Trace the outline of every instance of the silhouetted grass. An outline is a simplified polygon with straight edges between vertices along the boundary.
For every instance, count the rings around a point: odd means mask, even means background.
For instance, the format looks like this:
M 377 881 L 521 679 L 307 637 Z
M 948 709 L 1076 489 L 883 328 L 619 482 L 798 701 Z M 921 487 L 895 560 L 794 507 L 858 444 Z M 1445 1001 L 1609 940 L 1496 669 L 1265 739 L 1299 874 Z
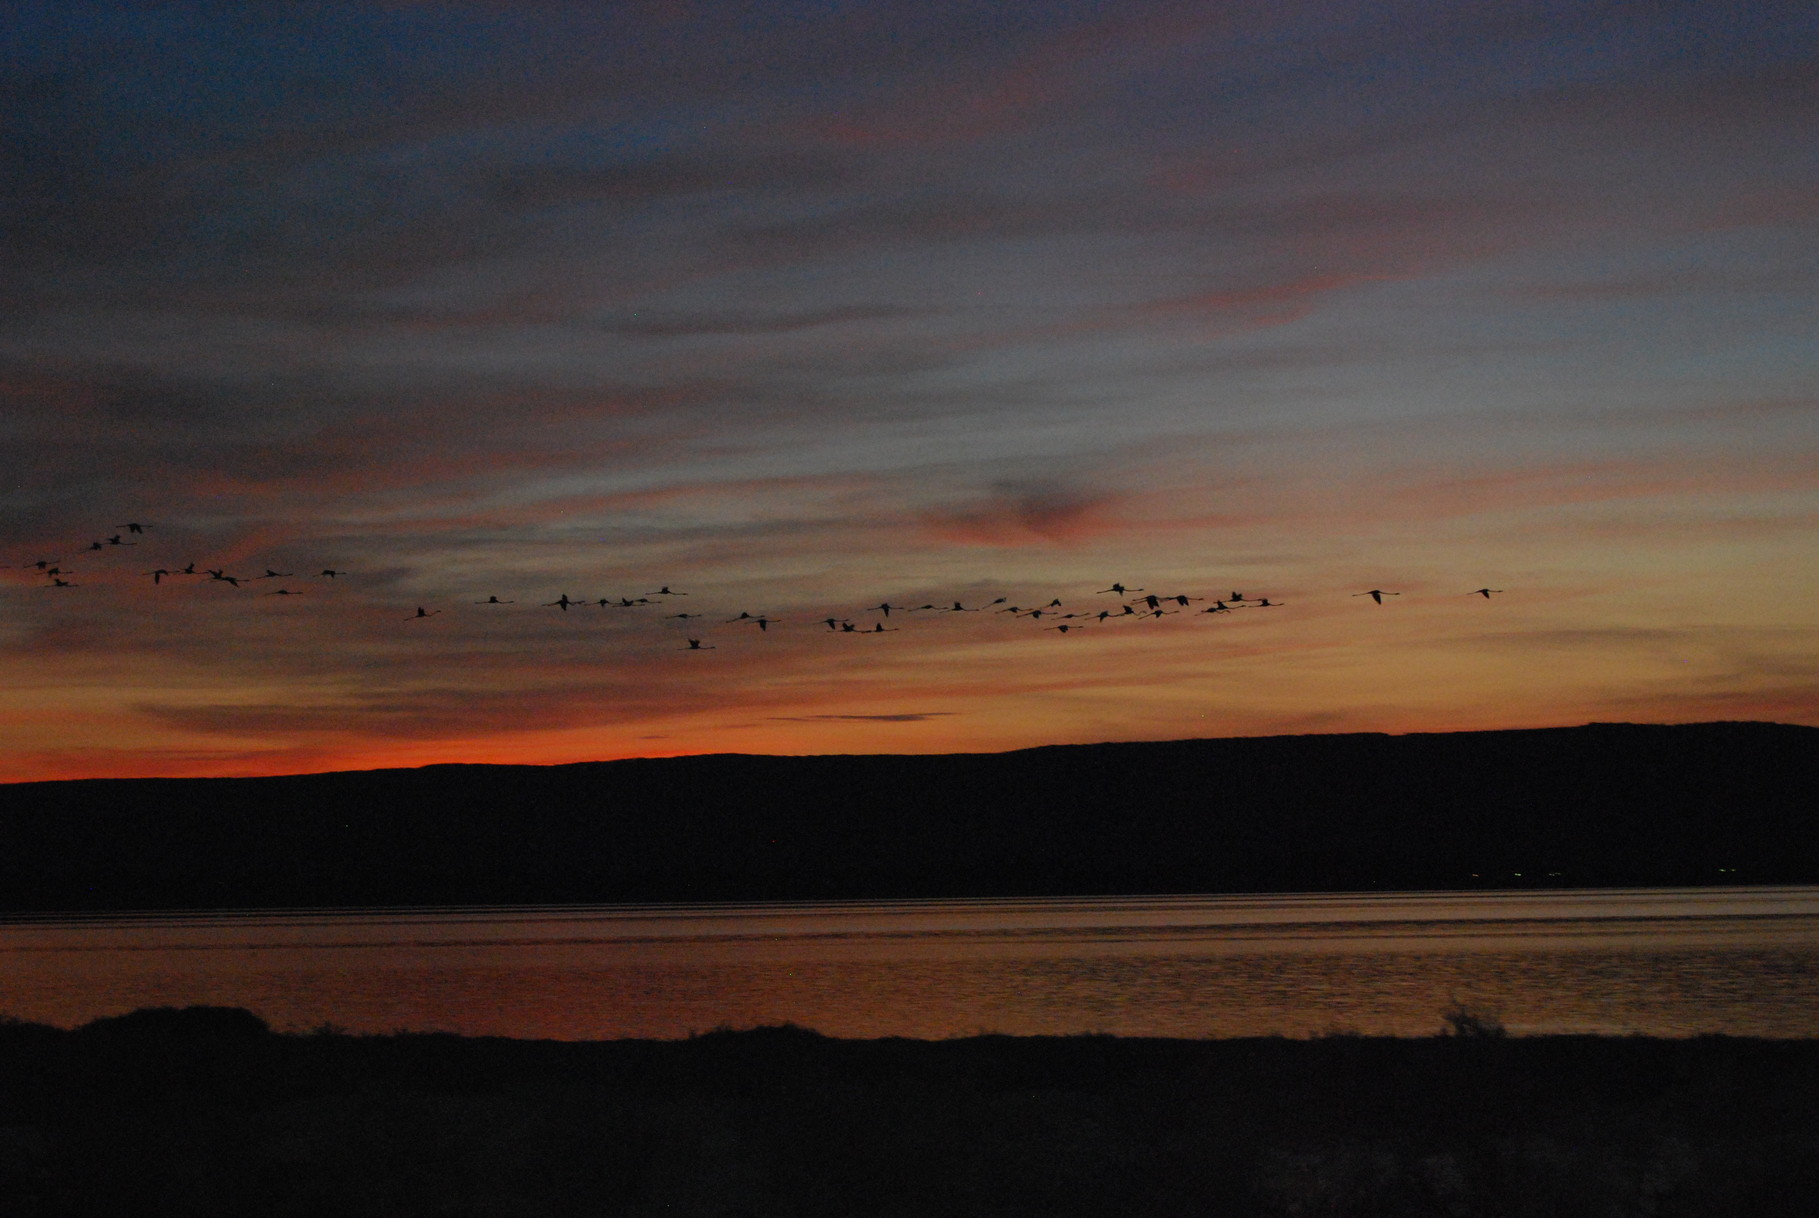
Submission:
M 1455 1036 L 1175 1041 L 1100 1036 L 839 1041 L 791 1026 L 715 1032 L 678 1042 L 535 1042 L 434 1035 L 275 1034 L 244 1010 L 193 1008 L 137 1012 L 70 1031 L 13 1022 L 0 1028 L 0 1215 L 380 1215 L 881 1215 L 1747 1215 L 1806 1214 L 1819 1190 L 1819 1041 Z

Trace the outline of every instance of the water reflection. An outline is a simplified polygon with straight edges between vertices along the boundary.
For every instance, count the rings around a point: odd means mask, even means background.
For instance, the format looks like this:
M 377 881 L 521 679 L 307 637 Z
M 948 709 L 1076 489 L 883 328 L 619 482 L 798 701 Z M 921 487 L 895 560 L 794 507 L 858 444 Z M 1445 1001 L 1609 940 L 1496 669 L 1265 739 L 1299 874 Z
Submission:
M 410 1028 L 543 1037 L 679 1036 L 713 1027 L 790 1020 L 836 1035 L 936 1037 L 980 1032 L 1216 1036 L 1334 1032 L 1428 1034 L 1454 999 L 1494 1010 L 1516 1032 L 1576 1031 L 1796 1036 L 1819 1034 L 1819 887 L 1783 888 L 855 903 L 811 905 L 349 911 L 24 920 L 0 926 L 0 1012 L 66 1025 L 148 1004 L 211 1002 L 247 1006 L 284 1028 L 334 1023 L 364 1032 Z

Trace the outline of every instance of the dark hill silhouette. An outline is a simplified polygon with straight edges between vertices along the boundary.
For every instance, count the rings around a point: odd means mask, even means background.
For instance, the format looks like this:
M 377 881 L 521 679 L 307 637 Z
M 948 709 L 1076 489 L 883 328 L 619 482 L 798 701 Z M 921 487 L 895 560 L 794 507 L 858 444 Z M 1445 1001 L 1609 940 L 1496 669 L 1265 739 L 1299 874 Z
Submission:
M 1819 882 L 1819 728 L 1753 722 L 1669 726 L 1597 724 L 1573 728 L 1396 736 L 1356 734 L 1058 746 L 995 754 L 782 757 L 719 755 L 537 767 L 463 765 L 243 779 L 88 780 L 0 785 L 0 908 L 34 910 L 820 898 L 1718 883 Z

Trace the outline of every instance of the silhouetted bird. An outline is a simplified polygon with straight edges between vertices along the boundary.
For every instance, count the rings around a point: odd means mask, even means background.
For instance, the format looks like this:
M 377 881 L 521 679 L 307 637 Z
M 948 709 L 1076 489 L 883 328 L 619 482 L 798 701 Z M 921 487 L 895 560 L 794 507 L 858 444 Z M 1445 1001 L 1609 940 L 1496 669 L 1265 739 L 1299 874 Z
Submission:
M 843 619 L 830 618 L 822 619 L 830 632 L 837 631 L 843 623 Z
M 718 649 L 712 645 L 704 646 L 702 640 L 691 638 L 687 640 L 687 647 L 679 650 L 693 651 Z
M 899 628 L 886 628 L 883 623 L 876 623 L 871 631 L 865 633 L 874 633 L 897 632 Z
M 1064 634 L 1075 628 L 1075 627 L 1067 623 L 1063 623 L 1052 627 L 1044 628 L 1054 630 Z
M 1488 600 L 1493 593 L 1500 593 L 1504 590 L 1497 589 L 1481 588 L 1466 595 L 1479 595 Z
M 645 594 L 648 596 L 662 595 L 663 596 L 680 596 L 689 594 L 672 591 L 668 585 L 663 585 L 657 592 Z
M 474 604 L 489 605 L 493 605 L 516 604 L 515 600 L 502 600 L 494 594 L 484 601 L 480 602 L 474 602 Z
M 139 543 L 123 541 L 121 535 L 117 534 L 109 537 L 107 540 L 108 545 L 113 546 L 132 546 Z
M 978 612 L 983 611 L 980 609 L 965 609 L 961 602 L 957 601 L 944 611 L 951 612 Z
M 282 588 L 263 594 L 270 596 L 289 596 L 302 595 L 302 593 L 289 590 L 284 588 Z
M 1149 594 L 1139 599 L 1153 612 L 1159 609 L 1160 602 L 1161 598 L 1154 594 Z
M 220 569 L 209 569 L 210 582 L 224 582 L 236 588 L 240 585 L 240 578 L 227 575 Z
M 1122 597 L 1128 591 L 1142 592 L 1146 590 L 1142 588 L 1129 589 L 1120 583 L 1114 583 L 1110 588 L 1099 591 L 1102 593 L 1112 593 Z
M 124 529 L 133 534 L 142 534 L 147 526 L 140 523 L 128 523 L 124 524 L 117 524 L 113 527 Z
M 1251 607 L 1259 608 L 1276 607 L 1281 607 L 1282 602 L 1273 602 L 1267 597 L 1263 597 L 1257 601 L 1257 603 Z
M 42 572 L 51 566 L 65 560 L 61 559 L 50 560 L 40 559 L 33 562 L 21 564 L 19 569 L 34 568 Z
M 143 575 L 148 575 L 152 577 L 155 585 L 161 584 L 162 578 L 168 575 L 172 574 L 169 570 L 160 568 L 150 572 L 140 573 Z
M 278 578 L 289 577 L 295 573 L 280 573 L 267 567 L 263 575 L 253 578 L 257 579 Z
M 571 600 L 565 594 L 561 594 L 557 601 L 544 603 L 544 607 L 559 607 L 562 611 L 566 612 L 569 607 L 585 603 L 580 601 Z
M 80 585 L 60 578 L 52 577 L 51 583 L 45 587 L 64 588 L 76 587 Z
M 868 607 L 866 611 L 880 611 L 888 618 L 893 610 L 894 606 L 887 602 L 883 602 L 878 606 Z
M 343 570 L 325 569 L 319 573 L 319 577 L 334 578 L 338 576 L 347 574 L 348 572 Z
M 443 611 L 440 610 L 430 611 L 420 606 L 416 610 L 415 614 L 404 620 L 409 621 L 418 620 L 437 615 Z
M 1362 593 L 1350 594 L 1354 597 L 1361 596 L 1370 596 L 1374 602 L 1380 605 L 1384 596 L 1389 596 L 1400 595 L 1400 592 L 1385 592 L 1379 589 L 1372 589 Z

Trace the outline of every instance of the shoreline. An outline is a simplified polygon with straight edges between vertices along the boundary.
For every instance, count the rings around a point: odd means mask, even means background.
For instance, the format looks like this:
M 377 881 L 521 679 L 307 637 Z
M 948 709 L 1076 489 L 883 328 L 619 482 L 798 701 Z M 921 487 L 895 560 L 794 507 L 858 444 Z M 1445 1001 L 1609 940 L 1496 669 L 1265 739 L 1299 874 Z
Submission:
M 1499 1036 L 1493 1023 L 1463 1009 L 1447 1014 L 1455 1036 L 1168 1040 L 1104 1035 L 843 1040 L 787 1025 L 715 1031 L 676 1041 L 527 1041 L 433 1033 L 276 1033 L 244 1009 L 152 1008 L 70 1029 L 0 1023 L 0 1182 L 18 1215 L 90 1212 L 647 1215 L 1095 1215 L 1122 1212 L 1221 1214 L 1798 1214 L 1808 1212 L 1819 1173 L 1819 1039 Z

